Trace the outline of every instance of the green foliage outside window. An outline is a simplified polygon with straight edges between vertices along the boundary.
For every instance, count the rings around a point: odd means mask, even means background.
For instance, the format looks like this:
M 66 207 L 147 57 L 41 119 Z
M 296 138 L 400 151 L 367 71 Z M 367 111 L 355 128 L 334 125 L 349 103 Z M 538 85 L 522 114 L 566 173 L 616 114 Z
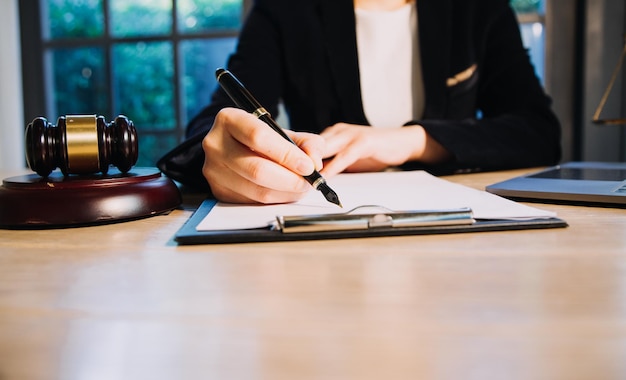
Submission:
M 60 115 L 73 114 L 88 114 L 97 113 L 105 115 L 109 108 L 108 97 L 108 85 L 104 68 L 104 50 L 100 47 L 84 47 L 77 49 L 54 49 L 51 55 L 54 69 L 52 77 L 57 114 L 48 117 L 55 118 Z
M 173 49 L 171 42 L 147 42 L 116 44 L 113 48 L 113 77 L 115 92 L 116 113 L 121 113 L 129 116 L 139 128 L 147 126 L 155 130 L 164 130 L 173 129 L 176 124 L 174 97 Z
M 242 0 L 223 0 L 219 1 L 213 0 L 178 0 L 178 16 L 179 30 L 182 32 L 198 32 L 216 29 L 237 29 L 241 26 Z
M 48 29 L 45 34 L 51 39 L 100 37 L 104 34 L 104 4 L 102 0 L 48 0 L 44 12 Z M 110 28 L 112 35 L 121 37 L 143 35 L 166 35 L 171 32 L 172 20 L 171 13 L 173 0 L 109 0 L 111 23 Z M 242 0 L 177 0 L 177 19 L 179 31 L 183 33 L 193 33 L 223 29 L 237 29 L 241 26 Z
M 514 9 L 518 13 L 543 13 L 541 11 L 544 0 L 511 0 L 510 4 Z
M 177 144 L 184 124 L 207 103 L 215 84 L 213 74 L 215 67 L 223 65 L 227 55 L 234 47 L 235 34 L 241 25 L 243 0 L 107 0 L 48 0 L 42 8 L 46 20 L 43 34 L 50 47 L 46 54 L 52 77 L 51 100 L 53 117 L 69 114 L 99 114 L 110 120 L 118 114 L 124 114 L 134 122 L 138 130 L 140 149 L 139 166 L 152 166 L 163 153 Z M 173 33 L 179 33 L 180 45 L 176 48 L 172 41 Z M 105 28 L 104 7 L 108 5 L 109 28 Z M 174 32 L 173 2 L 176 1 L 177 27 Z M 175 77 L 175 61 L 179 62 L 179 78 Z M 65 41 L 65 45 L 55 46 L 56 41 Z M 105 37 L 105 30 L 109 30 L 110 35 Z
M 77 0 L 73 1 L 61 0 L 47 0 L 47 7 L 42 7 L 45 19 L 49 29 L 44 31 L 44 35 L 51 39 L 58 39 L 78 37 L 82 38 L 97 37 L 104 35 L 104 14 L 102 10 L 102 0 Z
M 162 35 L 171 33 L 172 27 L 172 0 L 109 0 L 110 4 L 110 31 L 112 36 L 117 37 L 144 36 Z

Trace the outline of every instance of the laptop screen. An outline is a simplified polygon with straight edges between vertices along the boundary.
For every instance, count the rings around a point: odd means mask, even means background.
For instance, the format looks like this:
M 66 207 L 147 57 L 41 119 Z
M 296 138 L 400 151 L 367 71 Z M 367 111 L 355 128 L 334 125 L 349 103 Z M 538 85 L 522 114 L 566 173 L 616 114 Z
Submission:
M 619 169 L 615 168 L 611 169 L 591 168 L 573 168 L 561 167 L 527 176 L 531 178 L 562 179 L 579 180 L 610 181 L 622 181 L 626 179 L 626 169 Z

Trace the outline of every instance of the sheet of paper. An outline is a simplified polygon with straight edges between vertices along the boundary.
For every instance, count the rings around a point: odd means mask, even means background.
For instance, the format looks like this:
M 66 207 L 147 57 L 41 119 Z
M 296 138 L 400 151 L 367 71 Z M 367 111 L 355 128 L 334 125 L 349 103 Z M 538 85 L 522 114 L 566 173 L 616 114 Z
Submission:
M 262 228 L 275 223 L 276 216 L 344 213 L 358 206 L 369 205 L 381 206 L 396 211 L 471 208 L 475 219 L 527 219 L 556 217 L 555 213 L 520 204 L 492 194 L 450 182 L 423 171 L 399 171 L 395 172 L 340 174 L 328 180 L 329 185 L 336 191 L 343 205 L 343 209 L 326 201 L 321 193 L 312 189 L 303 199 L 296 203 L 273 205 L 243 205 L 218 202 L 208 215 L 197 226 L 198 231 Z

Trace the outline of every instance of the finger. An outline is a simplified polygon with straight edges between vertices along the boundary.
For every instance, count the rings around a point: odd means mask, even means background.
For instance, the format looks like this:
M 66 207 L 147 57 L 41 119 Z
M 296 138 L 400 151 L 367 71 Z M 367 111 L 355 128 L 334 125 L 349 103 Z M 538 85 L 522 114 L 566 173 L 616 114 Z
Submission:
M 216 198 L 226 202 L 249 203 L 255 202 L 264 203 L 282 203 L 294 201 L 304 196 L 311 187 L 302 177 L 262 157 L 258 156 L 239 144 L 234 144 L 234 148 L 228 148 L 230 156 L 218 163 L 206 158 L 203 170 L 204 174 L 207 179 Z M 250 174 L 250 166 L 262 166 L 267 164 L 269 168 L 253 170 Z M 260 177 L 255 172 L 264 172 Z
M 320 135 L 326 139 L 331 139 L 335 136 L 342 133 L 347 129 L 354 125 L 350 125 L 345 123 L 338 123 L 328 127 L 321 132 Z
M 280 191 L 289 192 L 304 192 L 309 190 L 310 186 L 301 175 L 297 174 L 281 165 L 264 157 L 256 155 L 255 153 L 243 147 L 240 152 L 235 152 L 227 164 L 229 169 L 246 179 L 258 185 Z
M 217 198 L 224 201 L 249 203 L 254 202 L 270 203 L 283 202 L 290 202 L 303 196 L 311 187 L 302 177 L 264 157 L 258 154 L 232 137 L 230 133 L 237 126 L 225 124 L 233 119 L 221 117 L 203 140 L 203 147 L 205 154 L 203 173 Z
M 344 128 L 340 125 L 331 126 L 332 132 L 324 136 L 326 141 L 326 146 L 324 166 L 322 173 L 327 176 L 334 175 L 344 171 L 368 152 L 364 152 L 365 146 L 359 137 L 358 130 L 351 128 Z
M 300 175 L 279 164 L 251 149 L 237 140 L 227 136 L 215 145 L 219 145 L 215 149 L 220 160 L 219 164 L 225 169 L 236 173 L 241 177 L 257 185 L 279 191 L 292 192 L 304 192 L 308 190 L 309 185 Z
M 343 123 L 338 123 L 324 130 L 320 135 L 326 142 L 325 146 L 324 159 L 333 157 L 344 150 L 351 145 L 358 139 L 361 132 L 360 127 L 348 125 Z
M 301 132 L 285 131 L 296 144 L 299 148 L 307 154 L 313 162 L 316 170 L 321 170 L 323 166 L 322 160 L 324 156 L 326 141 L 319 135 L 311 133 Z
M 325 165 L 321 173 L 329 177 L 347 170 L 346 169 L 352 166 L 360 160 L 366 158 L 367 154 L 364 150 L 364 146 L 356 142 L 347 146 L 343 149 L 335 154 L 333 158 L 325 162 Z
M 256 203 L 269 204 L 295 202 L 303 197 L 305 193 L 292 192 L 286 191 L 278 191 L 274 189 L 263 187 L 237 175 L 233 171 L 220 174 L 221 181 L 211 187 L 214 196 L 219 200 L 223 202 L 236 203 Z
M 300 175 L 307 175 L 313 172 L 315 168 L 314 163 L 310 157 L 298 147 L 285 139 L 263 122 L 245 111 L 237 110 L 241 112 L 234 112 L 229 114 L 230 120 L 225 122 L 232 137 L 255 152 Z

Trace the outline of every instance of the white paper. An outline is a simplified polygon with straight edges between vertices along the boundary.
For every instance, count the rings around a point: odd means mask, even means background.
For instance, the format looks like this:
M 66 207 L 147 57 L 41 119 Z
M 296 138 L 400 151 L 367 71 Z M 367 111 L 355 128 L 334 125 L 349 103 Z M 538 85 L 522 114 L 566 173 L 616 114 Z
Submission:
M 272 205 L 246 205 L 218 202 L 204 219 L 196 227 L 199 231 L 262 228 L 273 224 L 278 216 L 344 213 L 358 206 L 369 205 L 381 206 L 396 211 L 471 208 L 475 219 L 527 219 L 556 217 L 555 213 L 520 204 L 493 194 L 450 182 L 423 171 L 399 171 L 397 172 L 362 173 L 348 173 L 340 174 L 328 180 L 329 186 L 336 191 L 343 205 L 343 209 L 328 202 L 320 192 L 312 189 L 303 199 L 295 203 Z

